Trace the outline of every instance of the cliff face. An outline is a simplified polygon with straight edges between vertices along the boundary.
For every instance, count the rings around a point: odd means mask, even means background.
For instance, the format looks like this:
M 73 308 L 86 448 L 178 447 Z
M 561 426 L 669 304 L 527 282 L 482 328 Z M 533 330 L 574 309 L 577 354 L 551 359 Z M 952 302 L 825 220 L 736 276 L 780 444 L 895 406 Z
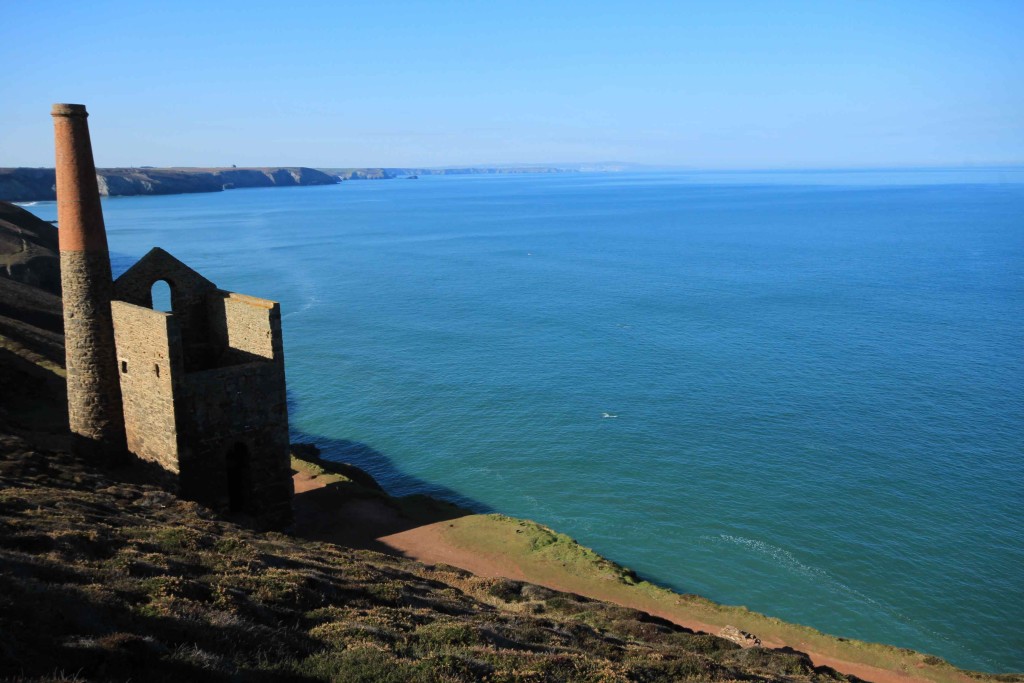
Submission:
M 322 168 L 321 171 L 341 180 L 361 180 L 384 179 L 390 179 L 394 177 L 387 169 L 381 168 Z
M 50 200 L 55 199 L 55 170 L 43 168 L 0 168 L 0 200 L 15 201 L 27 201 Z
M 97 169 L 97 177 L 101 194 L 105 196 L 125 196 L 159 194 L 171 194 L 221 191 L 225 189 L 256 187 L 325 185 L 337 183 L 335 177 L 311 168 L 297 167 L 268 167 L 264 168 L 131 168 Z M 55 200 L 54 169 L 18 168 L 0 169 L 0 200 L 17 201 Z
M 101 194 L 107 196 L 124 196 L 154 194 L 170 194 L 204 192 L 215 192 L 227 189 L 260 187 L 324 185 L 337 183 L 334 178 L 324 173 L 308 168 L 295 167 L 290 168 L 172 169 L 99 169 L 97 175 Z

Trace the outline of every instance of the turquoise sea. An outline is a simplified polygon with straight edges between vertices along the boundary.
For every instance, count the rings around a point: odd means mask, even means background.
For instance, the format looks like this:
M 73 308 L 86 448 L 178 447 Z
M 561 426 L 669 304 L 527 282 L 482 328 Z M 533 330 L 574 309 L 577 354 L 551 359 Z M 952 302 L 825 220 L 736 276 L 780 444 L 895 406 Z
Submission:
M 359 181 L 328 187 L 240 190 L 215 194 L 110 199 L 103 203 L 117 272 L 154 245 L 163 246 L 225 288 L 282 301 L 294 438 L 317 441 L 328 455 L 363 465 L 395 493 L 427 492 L 548 524 L 658 583 L 844 636 L 899 645 L 938 655 L 964 668 L 1024 671 L 1024 170 L 966 171 L 605 174 L 422 177 L 418 180 Z M 44 218 L 56 217 L 52 202 L 31 207 Z

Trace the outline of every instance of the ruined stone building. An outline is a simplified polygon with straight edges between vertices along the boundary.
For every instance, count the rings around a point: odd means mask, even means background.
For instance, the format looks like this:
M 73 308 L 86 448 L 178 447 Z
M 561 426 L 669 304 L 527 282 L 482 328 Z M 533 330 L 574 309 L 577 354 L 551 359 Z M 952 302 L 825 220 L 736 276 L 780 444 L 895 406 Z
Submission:
M 56 133 L 58 218 L 64 307 L 70 427 L 80 453 L 111 459 L 126 451 L 159 466 L 174 477 L 181 495 L 221 511 L 250 515 L 265 526 L 281 528 L 290 522 L 293 489 L 288 448 L 288 428 L 280 310 L 278 303 L 223 290 L 160 248 L 155 248 L 113 282 L 84 105 L 55 105 L 53 111 Z M 153 310 L 152 287 L 161 280 L 171 289 L 172 312 Z

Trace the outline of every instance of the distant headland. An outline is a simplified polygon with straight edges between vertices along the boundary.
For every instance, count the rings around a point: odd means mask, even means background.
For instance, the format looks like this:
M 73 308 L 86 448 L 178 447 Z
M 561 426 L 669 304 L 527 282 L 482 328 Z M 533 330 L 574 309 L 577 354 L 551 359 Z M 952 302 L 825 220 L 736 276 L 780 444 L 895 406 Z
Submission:
M 100 193 L 104 196 L 123 196 L 215 192 L 237 188 L 288 186 L 328 185 L 338 182 L 337 178 L 317 170 L 303 167 L 217 168 L 170 168 L 134 167 L 97 169 L 97 177 Z M 55 199 L 55 170 L 51 168 L 23 168 L 0 168 L 0 199 L 11 201 L 42 201 Z
M 96 169 L 101 196 L 157 195 L 212 192 L 242 188 L 330 185 L 343 181 L 403 178 L 428 175 L 562 173 L 578 170 L 574 168 L 538 166 L 435 168 L 325 168 L 317 169 L 306 167 L 221 167 L 205 168 L 181 167 L 161 168 L 144 166 L 140 167 Z M 53 168 L 0 168 L 0 200 L 18 202 L 55 200 L 55 172 Z

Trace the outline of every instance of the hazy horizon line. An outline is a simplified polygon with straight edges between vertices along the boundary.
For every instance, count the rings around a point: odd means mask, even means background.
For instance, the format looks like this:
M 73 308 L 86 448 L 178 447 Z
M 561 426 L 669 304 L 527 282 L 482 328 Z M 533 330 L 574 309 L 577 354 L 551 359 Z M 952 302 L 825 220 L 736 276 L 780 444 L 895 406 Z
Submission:
M 614 161 L 596 162 L 525 162 L 424 165 L 420 164 L 364 165 L 328 164 L 274 164 L 240 165 L 224 164 L 190 165 L 97 165 L 97 170 L 116 169 L 208 169 L 304 168 L 321 169 L 412 169 L 435 170 L 484 169 L 554 169 L 580 172 L 582 168 L 602 172 L 613 172 L 629 170 L 705 172 L 792 172 L 813 171 L 826 172 L 833 171 L 842 172 L 896 170 L 936 171 L 945 170 L 978 170 L 1002 168 L 1024 168 L 1024 160 L 1018 161 L 918 163 L 899 163 L 844 165 L 818 165 L 798 166 L 776 165 L 724 166 L 700 166 L 680 164 L 658 164 Z M 53 165 L 32 166 L 22 165 L 0 167 L 4 169 L 54 169 Z

